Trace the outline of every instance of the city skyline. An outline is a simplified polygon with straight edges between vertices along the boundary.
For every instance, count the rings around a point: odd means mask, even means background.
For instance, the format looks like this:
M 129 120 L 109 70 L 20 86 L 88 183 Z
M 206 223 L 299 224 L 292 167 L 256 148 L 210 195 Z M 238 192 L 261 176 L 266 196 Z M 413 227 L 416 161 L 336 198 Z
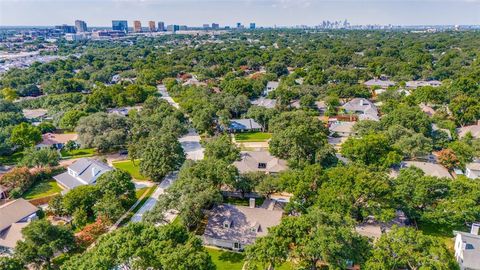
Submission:
M 0 26 L 47 26 L 63 24 L 73 24 L 75 19 L 86 21 L 89 26 L 106 27 L 111 26 L 111 20 L 126 20 L 132 24 L 134 20 L 139 20 L 144 25 L 148 25 L 148 21 L 163 21 L 167 24 L 177 24 L 193 26 L 200 26 L 206 23 L 217 23 L 221 26 L 234 26 L 238 21 L 245 25 L 255 22 L 258 27 L 265 26 L 274 26 L 317 25 L 326 20 L 334 21 L 346 19 L 355 25 L 365 24 L 396 25 L 480 25 L 480 0 L 410 0 L 406 1 L 390 0 L 381 1 L 377 0 L 342 0 L 338 1 L 312 0 L 257 0 L 208 0 L 204 1 L 192 0 L 90 0 L 83 1 L 74 0 L 0 0 Z

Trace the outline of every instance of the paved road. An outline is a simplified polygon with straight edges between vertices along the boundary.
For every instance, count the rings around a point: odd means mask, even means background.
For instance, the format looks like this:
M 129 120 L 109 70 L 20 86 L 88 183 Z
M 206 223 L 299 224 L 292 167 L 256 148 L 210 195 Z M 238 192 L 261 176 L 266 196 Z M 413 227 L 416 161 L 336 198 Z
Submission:
M 179 137 L 179 142 L 180 142 L 188 159 L 195 160 L 199 160 L 203 159 L 204 155 L 204 150 L 200 143 L 201 138 L 194 128 L 189 129 L 188 133 L 180 138 Z M 140 222 L 144 214 L 155 206 L 159 198 L 165 191 L 177 178 L 178 174 L 176 173 L 172 173 L 164 178 L 164 179 L 156 189 L 152 195 L 147 200 L 143 206 L 134 215 L 131 220 L 133 222 Z M 161 98 L 167 101 L 169 104 L 178 109 L 180 108 L 179 104 L 174 101 L 169 95 L 164 85 L 157 85 L 158 92 L 163 96 Z M 165 219 L 170 222 L 177 216 L 177 212 L 171 210 L 164 214 Z
M 204 158 L 204 149 L 200 143 L 201 138 L 200 137 L 194 128 L 188 130 L 190 131 L 185 135 L 179 138 L 179 140 L 186 155 L 186 158 L 192 160 L 200 160 Z
M 158 199 L 165 191 L 177 178 L 178 173 L 172 173 L 167 176 L 164 179 L 158 186 L 155 190 L 153 194 L 147 200 L 143 206 L 137 211 L 131 219 L 132 222 L 139 222 L 141 221 L 143 216 L 146 212 L 152 210 L 156 203 L 157 203 Z M 167 220 L 173 220 L 176 215 L 172 217 L 172 215 L 170 212 L 165 215 Z
M 162 84 L 158 85 L 157 86 L 158 91 L 161 95 L 161 98 L 167 101 L 169 104 L 178 109 L 180 108 L 179 104 L 172 99 L 168 93 L 166 87 Z

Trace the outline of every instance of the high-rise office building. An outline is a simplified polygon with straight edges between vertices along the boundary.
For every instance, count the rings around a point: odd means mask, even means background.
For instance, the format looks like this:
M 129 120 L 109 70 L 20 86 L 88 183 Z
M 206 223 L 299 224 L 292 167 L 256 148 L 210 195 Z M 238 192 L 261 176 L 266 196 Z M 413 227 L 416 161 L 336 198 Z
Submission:
M 208 29 L 210 28 L 210 25 L 208 24 L 203 24 L 203 29 L 207 30 Z
M 166 29 L 165 30 L 165 26 L 164 22 L 160 21 L 159 23 L 158 21 L 158 31 L 165 31 Z
M 112 30 L 118 31 L 122 31 L 126 33 L 128 32 L 128 22 L 125 20 L 113 20 L 112 23 Z
M 178 25 L 168 25 L 167 27 L 167 31 L 171 32 L 175 32 L 180 30 L 180 26 Z
M 242 28 L 242 24 L 239 22 L 236 23 L 236 28 L 239 28 L 237 29 Z
M 85 21 L 80 20 L 76 20 L 75 23 L 76 32 L 87 32 L 87 25 Z
M 142 32 L 141 22 L 137 20 L 136 20 L 133 22 L 134 32 Z
M 212 29 L 219 29 L 219 24 L 217 23 L 212 23 Z
M 149 21 L 149 31 L 151 32 L 155 32 L 156 30 L 156 26 L 155 21 Z
M 72 33 L 72 34 L 76 33 L 75 26 L 72 26 L 64 24 L 64 25 L 55 26 L 55 29 L 57 29 L 61 31 L 66 34 L 68 33 Z
M 256 24 L 254 23 L 250 23 L 249 29 L 250 28 L 251 29 L 255 29 L 256 28 Z

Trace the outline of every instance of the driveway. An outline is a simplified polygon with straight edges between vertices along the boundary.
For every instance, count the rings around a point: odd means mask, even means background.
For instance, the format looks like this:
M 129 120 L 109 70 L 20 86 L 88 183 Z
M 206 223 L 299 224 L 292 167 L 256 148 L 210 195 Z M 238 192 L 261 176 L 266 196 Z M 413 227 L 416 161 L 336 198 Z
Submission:
M 192 128 L 193 129 L 189 129 L 188 133 L 185 135 L 179 138 L 179 140 L 186 155 L 187 159 L 194 160 L 194 161 L 203 159 L 204 157 L 204 150 L 201 144 L 200 143 L 201 138 L 200 137 L 196 130 Z
M 162 84 L 158 85 L 157 84 L 157 89 L 160 94 L 161 94 L 161 98 L 165 100 L 171 105 L 177 109 L 178 109 L 180 108 L 179 104 L 172 99 L 168 93 L 166 87 Z
M 164 194 L 165 190 L 177 179 L 178 173 L 174 172 L 166 176 L 162 182 L 158 186 L 142 207 L 135 213 L 131 219 L 132 222 L 138 222 L 142 221 L 143 215 L 147 212 L 154 208 L 154 207 L 158 201 L 159 197 Z M 168 211 L 165 215 L 165 219 L 171 221 L 176 217 L 176 213 L 171 212 L 173 211 Z

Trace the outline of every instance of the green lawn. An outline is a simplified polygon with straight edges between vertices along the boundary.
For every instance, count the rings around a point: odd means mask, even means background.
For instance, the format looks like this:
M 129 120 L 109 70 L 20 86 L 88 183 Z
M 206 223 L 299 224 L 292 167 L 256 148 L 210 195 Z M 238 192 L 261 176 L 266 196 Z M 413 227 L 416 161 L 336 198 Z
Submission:
M 262 142 L 266 141 L 272 137 L 271 133 L 257 132 L 248 132 L 244 133 L 239 133 L 235 134 L 235 138 L 236 142 Z
M 245 262 L 245 257 L 244 253 L 238 253 L 224 250 L 220 250 L 212 248 L 205 248 L 211 257 L 213 262 L 216 266 L 216 270 L 241 270 Z M 290 270 L 294 269 L 290 262 L 287 262 L 282 265 L 278 267 L 275 267 L 275 269 L 280 270 Z M 260 266 L 258 269 L 262 269 Z
M 448 248 L 452 251 L 454 250 L 453 230 L 462 231 L 468 231 L 469 229 L 465 227 L 466 228 L 454 228 L 446 226 L 440 226 L 435 224 L 425 223 L 418 223 L 418 228 L 422 231 L 424 235 L 428 235 L 436 237 L 445 243 Z
M 216 266 L 216 270 L 241 270 L 243 266 L 244 262 L 244 257 L 245 257 L 243 253 L 237 253 L 210 248 L 206 248 L 211 257 L 213 262 Z
M 140 160 L 135 160 L 135 164 L 133 164 L 131 160 L 127 160 L 123 161 L 113 162 L 113 166 L 118 169 L 121 170 L 128 172 L 134 179 L 141 180 L 148 180 L 148 178 L 140 174 L 139 169 L 139 164 Z
M 228 203 L 228 204 L 244 206 L 249 206 L 249 198 L 240 198 L 228 197 L 224 197 L 223 200 L 224 203 Z M 258 206 L 262 205 L 265 199 L 266 198 L 256 198 L 255 204 Z
M 63 190 L 58 185 L 55 180 L 51 179 L 51 180 L 40 181 L 40 182 L 36 184 L 28 190 L 23 194 L 23 198 L 27 199 L 28 200 L 41 198 L 56 194 L 57 193 L 59 193 Z
M 137 200 L 141 198 L 140 197 L 150 188 L 148 187 L 144 187 L 139 189 L 138 189 L 135 191 L 136 197 Z
M 63 158 L 73 158 L 90 157 L 95 155 L 96 154 L 96 150 L 93 148 L 87 148 L 85 149 L 79 149 L 68 151 L 62 149 L 61 152 L 62 159 Z

